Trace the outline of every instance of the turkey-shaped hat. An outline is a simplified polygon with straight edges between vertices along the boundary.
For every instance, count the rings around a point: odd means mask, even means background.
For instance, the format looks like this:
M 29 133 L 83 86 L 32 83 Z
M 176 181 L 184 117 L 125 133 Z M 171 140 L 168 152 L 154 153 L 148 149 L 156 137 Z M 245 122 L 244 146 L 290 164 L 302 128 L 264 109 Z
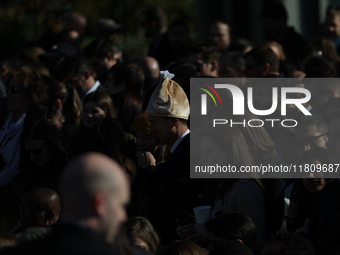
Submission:
M 166 117 L 173 117 L 188 120 L 190 112 L 190 108 L 188 99 L 184 91 L 179 84 L 172 80 L 171 79 L 175 76 L 167 71 L 161 71 L 161 82 L 155 89 L 150 99 L 146 112 L 148 115 L 152 115 Z

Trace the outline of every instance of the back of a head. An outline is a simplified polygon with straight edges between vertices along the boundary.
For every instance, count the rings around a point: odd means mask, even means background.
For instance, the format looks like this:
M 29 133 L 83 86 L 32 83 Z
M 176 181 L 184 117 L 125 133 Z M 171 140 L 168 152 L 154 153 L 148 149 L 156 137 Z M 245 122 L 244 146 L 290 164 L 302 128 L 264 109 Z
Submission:
M 221 68 L 225 67 L 223 66 L 228 66 L 234 68 L 238 71 L 244 70 L 245 68 L 245 62 L 243 56 L 244 55 L 240 52 L 230 52 L 223 57 L 221 63 Z
M 295 233 L 287 232 L 279 232 L 269 236 L 266 241 L 263 247 L 261 254 L 266 255 L 273 255 L 271 254 L 280 255 L 293 255 L 297 254 L 302 255 L 314 255 L 315 253 L 312 244 L 305 238 Z
M 257 230 L 255 225 L 249 216 L 245 214 L 241 213 L 225 213 L 209 220 L 205 224 L 206 229 L 215 237 L 219 239 L 230 240 L 241 240 L 247 247 L 252 247 L 257 238 Z
M 93 70 L 90 63 L 87 58 L 86 58 L 82 56 L 75 55 L 77 56 L 65 57 L 65 58 L 60 65 L 59 72 L 59 76 L 58 78 L 62 80 L 66 78 L 71 78 L 77 76 L 83 76 L 85 71 L 89 71 L 90 75 L 92 75 L 93 71 Z
M 147 56 L 138 60 L 136 63 L 139 67 L 143 70 L 145 79 L 159 79 L 159 75 L 160 69 L 158 61 L 154 58 L 149 56 Z
M 143 91 L 144 81 L 144 73 L 142 69 L 137 65 L 133 63 L 124 63 L 120 64 L 117 64 L 108 71 L 112 74 L 114 82 L 111 86 L 115 86 L 122 87 L 134 93 L 139 96 L 141 95 Z M 108 91 L 113 88 L 108 87 Z
M 61 208 L 61 202 L 60 198 L 58 194 L 55 190 L 48 188 L 33 188 L 27 192 L 24 198 L 29 197 L 33 197 L 42 205 L 49 208 L 54 211 L 55 215 L 55 217 L 59 218 L 59 216 Z
M 119 50 L 117 46 L 111 40 L 107 39 L 101 39 L 97 41 L 96 41 L 94 53 L 94 56 L 99 58 L 104 59 L 106 55 L 108 52 L 112 54 L 113 57 L 115 55 L 113 54 L 119 53 Z
M 214 61 L 220 62 L 221 58 L 221 54 L 219 50 L 215 47 L 211 46 L 205 46 L 207 47 L 201 46 L 199 46 L 196 53 L 201 54 L 202 57 L 204 62 L 206 63 L 210 63 Z
M 120 191 L 123 187 L 127 188 L 127 179 L 121 166 L 116 162 L 103 154 L 95 153 L 88 153 L 74 159 L 64 168 L 59 185 L 60 194 L 64 216 L 64 217 L 78 220 L 95 217 L 92 204 L 92 200 L 95 193 L 99 191 L 106 191 L 108 194 L 113 195 Z
M 270 47 L 266 45 L 261 45 L 263 46 L 259 46 L 253 49 L 246 54 L 245 55 L 245 59 L 247 59 L 247 57 L 252 57 L 254 60 L 256 64 L 260 64 L 269 63 L 270 65 L 270 71 L 274 72 L 278 72 L 279 70 L 279 59 L 271 49 Z

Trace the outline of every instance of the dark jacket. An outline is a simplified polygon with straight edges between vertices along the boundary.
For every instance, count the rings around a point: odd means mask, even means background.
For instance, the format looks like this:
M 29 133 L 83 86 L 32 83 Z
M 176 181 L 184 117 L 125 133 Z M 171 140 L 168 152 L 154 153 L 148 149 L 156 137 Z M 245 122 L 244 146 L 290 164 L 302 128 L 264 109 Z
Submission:
M 61 224 L 57 224 L 51 233 L 44 238 L 40 240 L 34 241 L 26 244 L 20 245 L 18 247 L 6 250 L 3 254 L 49 254 L 54 255 L 61 254 L 65 255 L 84 254 L 104 254 L 117 255 L 101 238 L 98 234 L 89 228 L 80 227 L 75 225 Z
M 199 206 L 199 200 L 198 195 L 202 188 L 202 180 L 196 179 L 190 179 L 190 134 L 188 134 L 177 147 L 174 152 L 168 160 L 166 160 L 162 167 L 158 167 L 156 171 L 151 176 L 144 186 L 144 191 L 150 201 L 150 215 L 149 219 L 154 226 L 160 233 L 162 241 L 166 243 L 172 240 L 178 239 L 175 230 L 177 226 L 176 223 L 176 216 L 174 212 L 179 209 L 183 209 L 188 213 L 193 214 L 193 207 Z

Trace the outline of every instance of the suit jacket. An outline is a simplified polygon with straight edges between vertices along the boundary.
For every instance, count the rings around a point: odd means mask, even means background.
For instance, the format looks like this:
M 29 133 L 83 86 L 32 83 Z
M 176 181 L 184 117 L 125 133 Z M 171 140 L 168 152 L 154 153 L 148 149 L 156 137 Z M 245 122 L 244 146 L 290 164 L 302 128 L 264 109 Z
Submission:
M 198 194 L 200 193 L 202 186 L 202 180 L 196 179 L 190 179 L 190 134 L 188 134 L 180 143 L 167 161 L 153 173 L 144 187 L 145 192 L 150 201 L 149 218 L 151 222 L 160 233 L 162 241 L 167 242 L 178 239 L 175 230 L 177 226 L 176 223 L 176 216 L 174 210 L 183 209 L 189 214 L 193 214 L 193 207 L 199 206 L 199 201 Z
M 55 255 L 60 254 L 68 254 L 72 255 L 77 254 L 97 254 L 118 255 L 111 248 L 107 246 L 98 234 L 89 228 L 86 228 L 73 225 L 63 224 L 60 223 L 56 225 L 52 232 L 44 238 L 42 239 L 18 246 L 18 247 L 6 250 L 3 254 L 51 254 Z

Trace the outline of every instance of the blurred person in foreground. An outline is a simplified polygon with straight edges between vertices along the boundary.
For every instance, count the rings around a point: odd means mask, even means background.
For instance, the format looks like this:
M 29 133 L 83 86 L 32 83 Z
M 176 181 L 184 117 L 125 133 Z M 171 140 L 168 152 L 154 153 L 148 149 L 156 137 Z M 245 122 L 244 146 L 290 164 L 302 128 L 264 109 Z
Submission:
M 118 233 L 119 227 L 127 218 L 125 207 L 128 202 L 130 197 L 127 178 L 121 166 L 114 161 L 103 154 L 93 153 L 89 153 L 75 159 L 67 165 L 62 176 L 60 184 L 60 192 L 62 204 L 62 216 L 59 220 L 52 233 L 40 241 L 32 242 L 12 250 L 8 250 L 6 254 L 14 254 L 34 252 L 36 254 L 45 254 L 48 249 L 51 254 L 117 254 L 110 247 Z

